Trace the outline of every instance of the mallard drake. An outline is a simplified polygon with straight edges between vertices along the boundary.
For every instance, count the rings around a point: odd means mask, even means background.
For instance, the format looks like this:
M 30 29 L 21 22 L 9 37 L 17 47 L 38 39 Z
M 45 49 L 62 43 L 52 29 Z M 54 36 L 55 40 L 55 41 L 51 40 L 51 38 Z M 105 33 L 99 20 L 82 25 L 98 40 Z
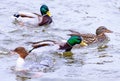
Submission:
M 108 37 L 104 34 L 107 33 L 112 33 L 112 31 L 103 26 L 101 26 L 96 29 L 96 34 L 89 34 L 91 33 L 86 34 L 82 34 L 76 31 L 70 30 L 72 33 L 67 35 L 74 36 L 81 36 L 82 37 L 84 42 L 88 45 L 94 44 L 99 42 L 100 43 L 105 42 L 103 41 L 108 40 Z
M 41 15 L 40 15 L 36 13 L 22 12 L 18 12 L 18 13 L 13 15 L 15 19 L 19 24 L 23 26 L 23 25 L 27 23 L 30 24 L 40 26 L 44 25 L 48 25 L 48 24 L 52 23 L 52 19 L 50 14 L 49 9 L 47 5 L 42 5 L 40 8 Z
M 66 42 L 62 42 L 51 40 L 45 40 L 37 42 L 28 42 L 34 44 L 32 45 L 33 49 L 31 50 L 30 51 L 30 52 L 34 49 L 45 46 L 52 46 L 50 47 L 55 46 L 56 46 L 56 47 L 52 49 L 60 50 L 64 50 L 65 52 L 70 51 L 72 50 L 70 49 L 72 49 L 74 45 L 79 44 L 83 45 L 84 46 L 88 45 L 87 44 L 83 42 L 81 36 L 71 36 Z
M 26 61 L 26 59 L 25 59 L 29 54 L 29 52 L 23 47 L 19 47 L 15 48 L 13 51 L 12 49 L 12 53 L 16 53 L 15 54 L 17 53 L 19 56 L 16 62 L 15 72 L 16 71 L 25 71 L 23 72 L 35 71 L 33 70 L 37 68 L 38 71 L 43 71 L 52 67 L 53 67 L 54 63 L 53 64 L 53 59 L 51 58 L 47 58 L 46 56 L 46 59 L 42 60 L 38 63 L 34 63 L 30 64 L 31 63 L 27 64 Z

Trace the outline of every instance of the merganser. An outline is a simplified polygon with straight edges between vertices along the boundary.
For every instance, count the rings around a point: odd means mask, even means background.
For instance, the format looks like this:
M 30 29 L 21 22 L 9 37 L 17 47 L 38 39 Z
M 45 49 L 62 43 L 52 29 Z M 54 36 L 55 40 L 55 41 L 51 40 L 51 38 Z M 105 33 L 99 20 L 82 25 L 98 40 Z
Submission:
M 49 9 L 47 5 L 42 5 L 40 8 L 41 15 L 40 15 L 36 13 L 22 12 L 18 12 L 18 13 L 13 15 L 15 19 L 16 22 L 17 20 L 18 24 L 20 24 L 22 26 L 24 26 L 24 24 L 29 24 L 38 26 L 47 25 L 53 22 L 52 21 L 51 15 L 49 11 Z
M 15 71 L 18 71 L 16 72 L 21 71 L 19 72 L 24 71 L 26 72 L 31 71 L 36 71 L 36 67 L 37 69 L 37 71 L 40 72 L 46 72 L 46 71 L 54 66 L 54 60 L 52 58 L 48 57 L 44 57 L 44 60 L 42 57 L 42 59 L 39 63 L 35 63 L 31 65 L 26 65 L 26 63 L 25 59 L 29 54 L 24 47 L 18 47 L 14 49 L 13 52 L 18 54 L 19 56 L 16 63 Z

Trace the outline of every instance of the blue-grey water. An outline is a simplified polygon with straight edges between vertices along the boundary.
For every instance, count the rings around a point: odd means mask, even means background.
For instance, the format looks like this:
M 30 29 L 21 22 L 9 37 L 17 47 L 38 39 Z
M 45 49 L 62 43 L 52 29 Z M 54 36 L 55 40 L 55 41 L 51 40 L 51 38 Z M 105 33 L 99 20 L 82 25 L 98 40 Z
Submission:
M 113 81 L 120 81 L 120 27 L 120 0 L 0 0 L 0 54 L 0 80 L 3 81 Z M 40 77 L 36 78 L 31 78 L 17 77 L 13 71 L 12 72 L 11 67 L 15 66 L 17 56 L 13 56 L 9 54 L 9 50 L 11 50 L 19 46 L 23 46 L 28 49 L 30 49 L 30 45 L 25 42 L 33 41 L 37 41 L 45 39 L 49 39 L 58 40 L 67 39 L 70 37 L 66 35 L 71 32 L 68 31 L 70 29 L 84 33 L 95 33 L 96 28 L 100 26 L 105 26 L 109 29 L 113 31 L 113 33 L 107 35 L 110 39 L 109 43 L 107 43 L 107 48 L 100 50 L 95 46 L 96 47 L 88 47 L 76 49 L 72 49 L 73 56 L 70 57 L 72 58 L 66 58 L 58 56 L 54 56 L 54 54 L 51 55 L 55 57 L 57 63 L 53 72 L 44 73 L 44 75 Z M 39 13 L 39 8 L 42 4 L 46 4 L 49 8 L 52 15 L 53 21 L 52 25 L 38 27 L 31 25 L 20 26 L 20 25 L 14 23 L 12 18 L 11 17 L 15 12 L 21 11 L 34 12 Z

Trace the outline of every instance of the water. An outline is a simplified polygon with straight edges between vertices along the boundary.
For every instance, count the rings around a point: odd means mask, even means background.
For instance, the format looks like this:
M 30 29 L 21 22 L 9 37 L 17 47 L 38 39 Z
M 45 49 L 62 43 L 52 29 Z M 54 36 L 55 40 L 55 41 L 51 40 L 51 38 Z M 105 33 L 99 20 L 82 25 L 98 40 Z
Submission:
M 66 0 L 62 1 L 56 0 L 40 0 L 36 1 L 30 0 L 1 0 L 0 3 L 1 4 L 0 9 L 0 43 L 0 65 L 0 77 L 1 81 L 62 81 L 110 81 L 114 80 L 115 81 L 119 81 L 120 79 L 120 54 L 120 32 L 119 34 L 120 28 L 119 29 L 120 23 L 120 17 L 119 19 L 120 13 L 120 1 L 118 0 Z M 96 28 L 100 26 L 105 26 L 109 29 L 115 32 L 111 34 L 106 34 L 109 36 L 110 40 L 108 44 L 108 48 L 106 48 L 102 50 L 97 49 L 97 47 L 87 47 L 79 49 L 73 49 L 72 51 L 73 55 L 69 58 L 63 57 L 56 55 L 57 61 L 57 65 L 55 71 L 46 73 L 42 76 L 38 78 L 29 78 L 19 77 L 14 74 L 11 69 L 12 66 L 15 66 L 15 62 L 17 58 L 16 56 L 12 56 L 8 53 L 7 52 L 12 49 L 16 48 L 18 46 L 23 46 L 28 49 L 30 49 L 30 45 L 25 42 L 32 41 L 37 41 L 45 39 L 52 39 L 56 40 L 67 39 L 70 37 L 66 35 L 69 33 L 68 29 L 72 29 L 80 32 L 87 33 L 95 33 Z M 12 22 L 11 16 L 18 11 L 22 11 L 35 12 L 39 13 L 39 7 L 43 4 L 47 4 L 53 17 L 52 17 L 54 22 L 49 26 L 35 27 L 30 25 L 22 27 L 13 23 Z

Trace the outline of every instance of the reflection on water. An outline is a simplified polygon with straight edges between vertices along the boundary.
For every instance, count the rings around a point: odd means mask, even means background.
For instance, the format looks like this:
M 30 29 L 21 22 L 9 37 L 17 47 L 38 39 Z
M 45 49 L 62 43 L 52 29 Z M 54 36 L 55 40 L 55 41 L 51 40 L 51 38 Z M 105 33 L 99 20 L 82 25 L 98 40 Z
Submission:
M 16 80 L 19 81 L 26 81 L 31 78 L 22 77 L 16 76 Z

